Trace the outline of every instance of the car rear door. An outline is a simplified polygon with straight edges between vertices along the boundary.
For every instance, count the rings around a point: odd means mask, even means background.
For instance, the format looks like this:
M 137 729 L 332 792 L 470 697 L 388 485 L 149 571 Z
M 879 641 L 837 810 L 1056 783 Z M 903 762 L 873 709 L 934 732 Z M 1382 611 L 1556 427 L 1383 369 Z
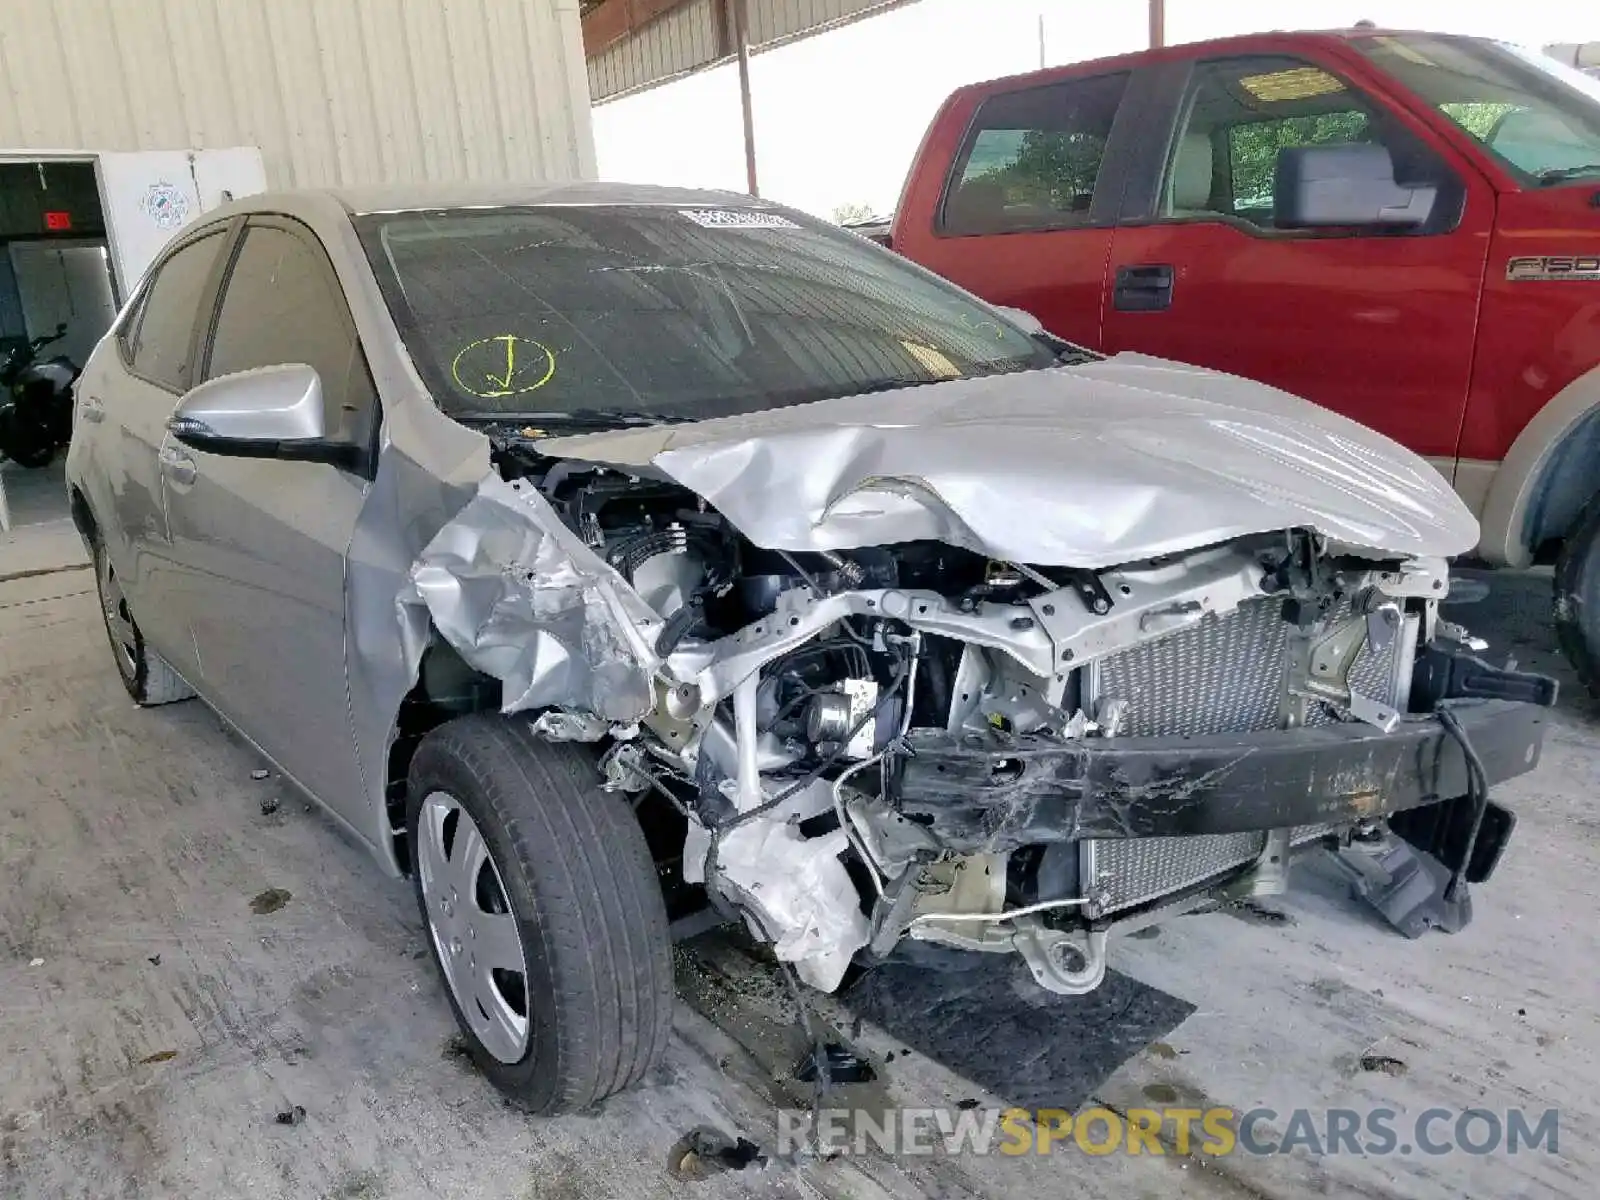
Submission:
M 1026 309 L 1057 335 L 1091 346 L 1098 345 L 1105 271 L 1120 194 L 1120 178 L 1112 145 L 1127 138 L 1136 114 L 1131 104 L 1128 70 L 1023 86 L 1009 80 L 1004 90 L 957 98 L 941 115 L 928 143 L 933 147 L 946 135 L 956 148 L 944 176 L 914 176 L 895 224 L 894 249 L 994 304 Z M 943 161 L 929 149 L 923 161 Z
M 346 681 L 345 558 L 369 481 L 363 474 L 325 464 L 227 456 L 182 447 L 163 468 L 173 548 L 184 569 L 183 608 L 197 647 L 202 678 L 216 706 L 299 783 L 352 823 L 365 815 L 366 799 L 353 738 Z M 206 380 L 257 367 L 301 362 L 317 369 L 323 391 L 327 436 L 373 448 L 378 410 L 376 393 L 346 300 L 326 251 L 309 227 L 285 217 L 251 217 L 227 267 L 200 374 Z
M 171 599 L 175 583 L 169 531 L 158 460 L 167 440 L 166 423 L 190 384 L 197 346 L 199 315 L 212 295 L 228 231 L 227 224 L 216 224 L 185 237 L 162 257 L 110 341 L 96 352 L 79 382 L 74 455 L 85 465 L 73 475 L 84 480 L 101 537 L 144 638 L 166 661 L 187 678 L 194 672 L 193 642 Z
M 1172 81 L 1163 119 L 1152 119 L 1149 141 L 1157 149 L 1132 176 L 1110 255 L 1111 283 L 1105 298 L 1105 349 L 1141 351 L 1257 379 L 1303 396 L 1385 433 L 1449 470 L 1459 435 L 1472 366 L 1477 306 L 1496 201 L 1488 182 L 1412 117 L 1357 83 L 1341 59 L 1302 46 L 1296 50 L 1200 59 Z M 1287 147 L 1373 141 L 1390 149 L 1398 182 L 1437 188 L 1432 214 L 1420 227 L 1286 230 L 1276 222 L 1277 152 Z

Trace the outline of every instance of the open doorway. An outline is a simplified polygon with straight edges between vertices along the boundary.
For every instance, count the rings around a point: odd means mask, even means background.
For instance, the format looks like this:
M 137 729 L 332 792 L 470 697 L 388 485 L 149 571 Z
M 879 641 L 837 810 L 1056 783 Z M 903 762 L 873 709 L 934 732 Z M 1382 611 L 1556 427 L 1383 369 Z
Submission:
M 95 163 L 89 159 L 0 160 L 0 356 L 15 343 L 54 333 L 58 326 L 65 326 L 64 334 L 47 352 L 49 356 L 63 355 L 80 369 L 95 345 L 113 323 L 118 306 Z
M 20 352 L 37 338 L 54 338 L 36 356 L 43 360 L 66 358 L 65 379 L 82 368 L 95 346 L 115 320 L 117 300 L 96 165 L 92 159 L 52 158 L 44 159 L 0 159 L 0 387 L 10 388 L 31 356 Z M 17 471 L 13 462 L 0 463 L 0 552 L 10 563 L 26 557 L 27 537 L 48 535 L 55 526 L 65 527 L 65 491 L 60 478 L 62 464 L 60 459 L 40 470 Z

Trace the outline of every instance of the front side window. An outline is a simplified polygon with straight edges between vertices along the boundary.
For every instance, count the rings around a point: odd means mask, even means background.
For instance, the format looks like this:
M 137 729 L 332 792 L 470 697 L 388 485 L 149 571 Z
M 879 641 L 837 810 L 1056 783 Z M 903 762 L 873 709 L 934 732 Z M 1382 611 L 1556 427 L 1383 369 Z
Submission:
M 188 386 L 190 359 L 200 306 L 222 243 L 222 229 L 183 245 L 160 265 L 131 314 L 121 338 L 128 363 L 137 374 L 171 391 L 180 392 Z
M 343 296 L 326 256 L 303 236 L 275 225 L 251 224 L 247 229 L 227 282 L 212 341 L 206 375 L 208 379 L 258 367 L 295 363 L 308 364 L 317 371 L 323 394 L 326 436 L 339 440 L 359 441 L 375 400 L 375 391 Z
M 1363 143 L 1381 145 L 1388 149 L 1399 184 L 1430 184 L 1449 191 L 1449 173 L 1420 139 L 1334 74 L 1304 60 L 1278 56 L 1251 56 L 1202 62 L 1195 68 L 1163 186 L 1160 215 L 1180 218 L 1233 217 L 1265 230 L 1278 227 L 1277 172 L 1280 153 L 1285 149 Z M 1435 206 L 1441 217 L 1425 233 L 1453 216 L 1448 204 Z
M 1502 43 L 1427 35 L 1388 35 L 1357 40 L 1356 45 L 1374 63 L 1485 146 L 1520 178 L 1537 185 L 1551 186 L 1600 177 L 1600 82 L 1547 56 Z
M 974 234 L 1052 229 L 1086 224 L 1114 118 L 1127 81 L 1126 73 L 1056 84 L 993 96 L 981 104 L 949 186 L 940 227 L 946 234 Z
M 358 231 L 410 353 L 444 410 L 461 418 L 524 415 L 594 419 L 702 419 L 920 383 L 1053 365 L 1054 353 L 983 305 L 885 250 L 808 217 L 765 210 L 595 205 L 379 214 L 356 219 Z

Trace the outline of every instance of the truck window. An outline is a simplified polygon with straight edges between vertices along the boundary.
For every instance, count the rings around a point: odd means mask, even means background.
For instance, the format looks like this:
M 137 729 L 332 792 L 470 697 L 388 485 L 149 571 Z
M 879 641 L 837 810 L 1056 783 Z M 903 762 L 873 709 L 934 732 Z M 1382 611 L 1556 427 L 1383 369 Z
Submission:
M 983 101 L 955 162 L 938 226 L 941 233 L 961 235 L 1044 230 L 1086 225 L 1112 124 L 1127 81 L 1126 72 L 1000 94 Z
M 1495 42 L 1427 35 L 1382 36 L 1358 40 L 1355 45 L 1374 63 L 1475 138 L 1522 179 L 1545 187 L 1600 177 L 1600 82 L 1541 54 Z
M 1304 61 L 1275 55 L 1200 62 L 1194 71 L 1161 191 L 1160 216 L 1183 219 L 1223 215 L 1264 230 L 1276 230 L 1275 182 L 1279 153 L 1288 148 L 1355 143 L 1379 143 L 1391 151 L 1397 182 L 1439 184 L 1442 202 L 1460 189 L 1449 187 L 1449 172 L 1423 142 L 1336 75 Z M 1453 226 L 1459 214 L 1459 203 L 1440 203 L 1423 233 Z

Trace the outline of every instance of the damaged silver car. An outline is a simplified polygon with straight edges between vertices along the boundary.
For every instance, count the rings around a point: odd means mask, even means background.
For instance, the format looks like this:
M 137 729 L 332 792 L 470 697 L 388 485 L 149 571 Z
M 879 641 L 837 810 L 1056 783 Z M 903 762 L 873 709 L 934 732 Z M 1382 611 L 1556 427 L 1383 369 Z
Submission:
M 478 1062 L 499 1087 L 535 1112 L 577 1109 L 640 1079 L 661 1054 L 671 1019 L 671 923 L 704 913 L 743 923 L 811 988 L 836 990 L 851 972 L 919 944 L 1020 955 L 1041 988 L 1079 994 L 1100 984 L 1113 935 L 1203 902 L 1282 891 L 1294 855 L 1333 850 L 1361 892 L 1406 934 L 1469 919 L 1468 885 L 1489 878 L 1514 822 L 1487 789 L 1536 765 L 1552 683 L 1490 662 L 1470 634 L 1440 617 L 1451 557 L 1475 545 L 1475 521 L 1430 466 L 1377 434 L 1266 386 L 1133 354 L 1104 359 L 1054 338 L 1023 314 L 996 310 L 859 237 L 743 196 L 587 185 L 540 189 L 266 194 L 210 214 L 166 249 L 84 371 L 68 472 L 74 516 L 91 550 L 114 661 L 133 699 L 153 705 L 197 693 L 397 873 L 409 873 L 448 994 Z

